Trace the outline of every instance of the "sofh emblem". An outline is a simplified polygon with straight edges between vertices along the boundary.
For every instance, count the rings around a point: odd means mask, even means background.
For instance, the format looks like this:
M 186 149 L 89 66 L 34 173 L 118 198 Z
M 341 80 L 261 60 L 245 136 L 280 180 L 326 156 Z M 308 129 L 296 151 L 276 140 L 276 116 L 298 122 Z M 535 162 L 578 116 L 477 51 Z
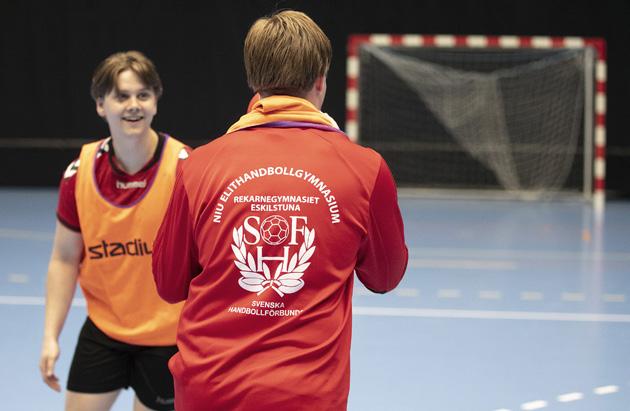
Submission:
M 284 252 L 283 257 L 267 257 L 262 254 L 263 246 L 257 246 L 255 254 L 248 251 L 244 238 L 243 226 L 233 229 L 233 241 L 231 245 L 235 258 L 234 263 L 240 272 L 239 285 L 247 291 L 261 294 L 270 288 L 282 297 L 286 294 L 291 294 L 300 290 L 305 284 L 302 276 L 311 263 L 309 261 L 315 250 L 314 242 L 315 236 L 315 230 L 304 226 L 299 230 L 303 232 L 303 241 L 298 251 L 290 256 L 290 246 L 283 246 Z M 271 245 L 279 245 L 286 240 L 289 226 L 287 220 L 280 216 L 271 216 L 264 220 L 260 227 L 260 233 L 264 242 Z M 265 261 L 278 260 L 279 262 L 273 272 Z

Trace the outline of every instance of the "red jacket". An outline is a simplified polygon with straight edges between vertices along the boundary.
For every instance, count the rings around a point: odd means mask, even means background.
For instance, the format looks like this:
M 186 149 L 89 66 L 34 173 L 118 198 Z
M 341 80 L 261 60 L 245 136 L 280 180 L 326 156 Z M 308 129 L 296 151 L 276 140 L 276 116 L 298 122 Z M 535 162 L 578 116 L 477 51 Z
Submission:
M 386 163 L 377 152 L 350 142 L 345 135 L 331 127 L 313 124 L 281 122 L 235 131 L 193 151 L 178 175 L 171 202 L 154 245 L 153 266 L 158 292 L 170 303 L 186 299 L 178 330 L 179 353 L 169 362 L 175 381 L 177 411 L 205 410 L 346 410 L 349 385 L 353 272 L 367 288 L 380 293 L 391 290 L 401 281 L 408 260 L 395 184 Z

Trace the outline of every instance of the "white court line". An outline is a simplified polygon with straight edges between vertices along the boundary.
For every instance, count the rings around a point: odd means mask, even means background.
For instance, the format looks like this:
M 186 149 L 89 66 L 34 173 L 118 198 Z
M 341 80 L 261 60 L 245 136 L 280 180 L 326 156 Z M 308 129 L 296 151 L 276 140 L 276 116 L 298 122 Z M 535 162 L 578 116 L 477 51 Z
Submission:
M 428 259 L 414 258 L 409 260 L 408 266 L 412 268 L 428 268 L 451 269 L 489 270 L 517 270 L 517 265 L 514 261 L 509 261 L 484 260 L 474 259 L 461 259 L 457 260 L 447 259 Z
M 577 251 L 552 251 L 538 250 L 524 251 L 505 249 L 485 249 L 463 248 L 442 248 L 420 247 L 409 248 L 410 257 L 415 258 L 421 258 L 425 256 L 432 258 L 463 258 L 470 257 L 478 259 L 504 259 L 551 260 L 565 260 L 600 261 L 604 260 L 611 261 L 630 261 L 630 253 L 626 252 L 609 252 L 597 253 Z
M 534 291 L 525 291 L 520 293 L 520 299 L 524 301 L 539 301 L 543 300 L 544 296 L 542 292 Z
M 584 399 L 584 394 L 581 392 L 570 392 L 556 396 L 557 402 L 566 403 L 577 401 Z M 545 408 L 549 405 L 546 400 L 536 400 L 521 404 L 520 410 L 535 410 Z M 594 388 L 593 391 L 596 395 L 605 395 L 618 392 L 620 388 L 616 385 L 607 385 Z M 509 409 L 501 408 L 493 411 L 510 411 Z
M 537 401 L 533 401 L 525 403 L 521 405 L 521 409 L 527 411 L 531 410 L 535 410 L 545 408 L 548 406 L 547 402 L 543 400 L 535 400 Z
M 39 306 L 45 306 L 45 297 L 31 296 L 0 296 L 0 305 L 16 305 Z M 82 298 L 76 298 L 72 300 L 72 307 L 82 307 L 86 306 L 86 301 Z
M 602 298 L 605 302 L 609 302 L 620 303 L 625 302 L 625 295 L 623 294 L 604 294 Z
M 615 385 L 606 385 L 608 386 L 603 386 L 597 387 L 592 391 L 597 395 L 605 395 L 615 393 L 619 391 L 619 387 Z
M 45 297 L 25 296 L 0 296 L 0 304 L 5 305 L 31 305 L 40 306 L 45 304 Z
M 563 301 L 576 302 L 580 302 L 585 301 L 585 296 L 583 293 L 575 292 L 564 292 L 561 294 L 561 298 Z
M 397 288 L 395 291 L 396 295 L 402 297 L 414 298 L 418 296 L 419 294 L 419 290 L 414 288 Z
M 29 240 L 48 241 L 53 240 L 54 234 L 49 232 L 45 232 L 26 230 L 12 229 L 0 228 L 0 238 L 18 239 Z
M 438 289 L 437 297 L 443 299 L 455 299 L 460 298 L 462 293 L 459 289 L 440 289 L 439 291 Z
M 624 314 L 574 313 L 550 312 L 510 311 L 475 310 L 429 309 L 381 307 L 353 306 L 353 314 L 363 316 L 404 317 L 435 318 L 470 319 L 513 320 L 563 321 L 568 322 L 595 322 L 630 323 L 630 315 Z M 45 305 L 45 297 L 33 296 L 0 296 L 0 305 L 20 305 L 41 306 Z M 85 298 L 74 298 L 71 306 L 82 307 L 86 305 Z M 601 391 L 614 386 L 606 386 L 597 388 Z
M 407 308 L 381 307 L 353 306 L 353 314 L 361 316 L 381 316 L 404 317 L 433 318 L 470 319 L 509 320 L 563 321 L 564 322 L 599 322 L 622 323 L 630 323 L 630 315 L 624 314 L 575 313 L 518 311 L 465 310 L 445 309 L 429 309 Z
M 567 393 L 557 396 L 557 401 L 563 403 L 571 402 L 580 400 L 584 397 L 583 393 L 579 392 L 570 392 L 572 393 Z
M 502 299 L 503 294 L 498 290 L 481 290 L 483 291 L 479 291 L 479 299 L 486 300 L 498 300 Z
M 16 273 L 9 273 L 7 277 L 7 281 L 10 283 L 17 284 L 25 284 L 29 282 L 29 276 L 28 274 Z

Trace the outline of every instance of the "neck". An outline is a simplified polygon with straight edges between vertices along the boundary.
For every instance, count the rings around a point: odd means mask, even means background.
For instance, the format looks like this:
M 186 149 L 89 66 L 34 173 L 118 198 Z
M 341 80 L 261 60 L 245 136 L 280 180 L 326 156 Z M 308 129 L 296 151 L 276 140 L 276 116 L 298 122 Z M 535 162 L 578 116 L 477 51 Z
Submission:
M 320 94 L 313 87 L 303 98 L 305 99 L 312 103 L 318 110 L 321 110 L 323 101 Z
M 112 135 L 112 140 L 115 152 L 115 158 L 118 166 L 128 174 L 134 174 L 141 170 L 150 160 L 153 156 L 158 143 L 158 136 L 156 132 L 151 129 L 142 137 L 135 137 L 131 138 L 126 136 L 119 137 Z

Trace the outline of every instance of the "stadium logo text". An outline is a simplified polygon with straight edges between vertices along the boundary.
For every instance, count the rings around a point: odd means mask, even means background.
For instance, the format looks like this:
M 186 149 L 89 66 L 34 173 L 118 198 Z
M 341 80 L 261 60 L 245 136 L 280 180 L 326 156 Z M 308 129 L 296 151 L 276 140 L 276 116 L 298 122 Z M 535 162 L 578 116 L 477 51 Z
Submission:
M 89 257 L 91 259 L 98 259 L 123 256 L 138 256 L 151 255 L 152 251 L 149 247 L 148 243 L 139 239 L 135 239 L 125 242 L 108 242 L 104 240 L 97 244 L 88 247 Z

